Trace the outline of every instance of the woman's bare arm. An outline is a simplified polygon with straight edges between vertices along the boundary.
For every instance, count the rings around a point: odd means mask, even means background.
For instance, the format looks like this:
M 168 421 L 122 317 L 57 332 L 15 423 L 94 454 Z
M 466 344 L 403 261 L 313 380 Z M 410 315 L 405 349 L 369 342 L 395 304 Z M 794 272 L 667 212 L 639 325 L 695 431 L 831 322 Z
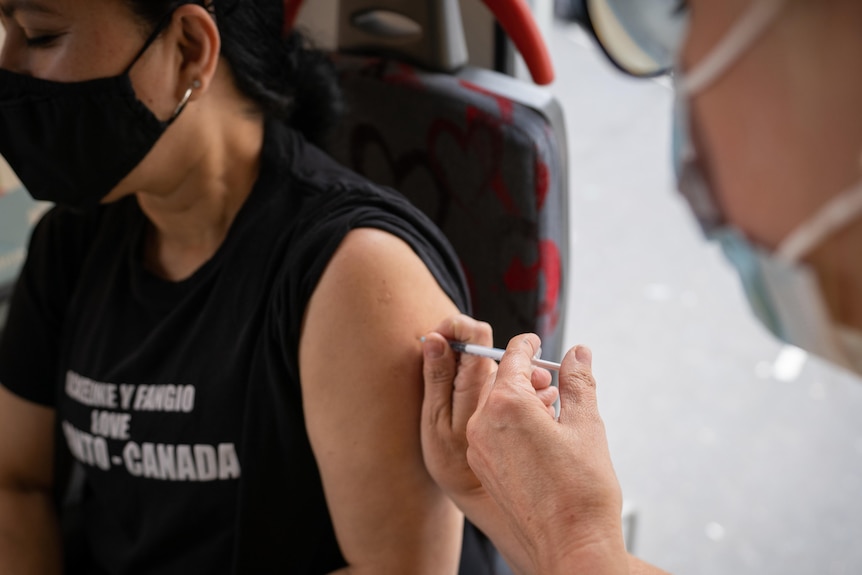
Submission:
M 54 410 L 25 401 L 0 386 L 0 573 L 29 575 L 56 574 L 61 573 L 61 547 L 57 519 L 52 500 L 54 432 Z
M 310 440 L 317 458 L 338 541 L 349 565 L 345 573 L 402 573 L 438 575 L 457 572 L 464 518 L 431 478 L 424 466 L 420 443 L 420 413 L 423 394 L 421 336 L 457 310 L 418 257 L 405 242 L 380 230 L 358 229 L 347 236 L 327 268 L 308 306 L 299 350 L 304 407 Z

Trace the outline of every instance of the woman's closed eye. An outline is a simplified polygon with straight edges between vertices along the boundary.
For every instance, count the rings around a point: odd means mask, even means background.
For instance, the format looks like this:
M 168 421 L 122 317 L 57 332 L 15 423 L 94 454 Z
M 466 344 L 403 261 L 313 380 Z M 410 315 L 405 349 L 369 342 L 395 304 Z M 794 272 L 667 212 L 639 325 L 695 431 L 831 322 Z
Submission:
M 28 48 L 42 48 L 51 46 L 64 34 L 56 33 L 40 33 L 31 35 L 26 33 L 25 38 L 25 42 Z

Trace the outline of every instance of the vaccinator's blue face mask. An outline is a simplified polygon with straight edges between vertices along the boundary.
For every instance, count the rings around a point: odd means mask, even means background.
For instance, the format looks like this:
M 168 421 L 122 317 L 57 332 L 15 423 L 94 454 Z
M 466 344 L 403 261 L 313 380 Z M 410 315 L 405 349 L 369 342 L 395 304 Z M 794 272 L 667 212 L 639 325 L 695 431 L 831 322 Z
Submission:
M 862 217 L 862 182 L 829 201 L 791 234 L 773 252 L 756 245 L 728 221 L 700 166 L 690 131 L 689 100 L 716 81 L 740 59 L 780 16 L 787 0 L 753 0 L 750 7 L 701 61 L 686 70 L 678 64 L 688 28 L 688 13 L 683 0 L 586 0 L 588 24 L 603 50 L 617 67 L 634 76 L 652 76 L 672 71 L 675 88 L 675 101 L 673 121 L 673 158 L 679 188 L 708 237 L 720 243 L 728 259 L 738 272 L 751 308 L 764 325 L 777 337 L 862 374 L 862 334 L 833 322 L 815 274 L 802 260 L 831 236 Z

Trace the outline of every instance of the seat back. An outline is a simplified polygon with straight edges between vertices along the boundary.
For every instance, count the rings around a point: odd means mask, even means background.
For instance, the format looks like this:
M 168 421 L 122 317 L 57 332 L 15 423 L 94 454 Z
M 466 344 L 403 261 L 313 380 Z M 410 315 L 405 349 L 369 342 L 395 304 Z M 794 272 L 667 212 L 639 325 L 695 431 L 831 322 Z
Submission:
M 546 357 L 558 357 L 562 350 L 562 328 L 568 244 L 566 136 L 561 107 L 548 91 L 498 73 L 444 61 L 432 62 L 435 52 L 448 57 L 459 50 L 436 49 L 420 53 L 410 49 L 401 54 L 393 38 L 397 32 L 382 25 L 368 26 L 368 14 L 386 15 L 394 0 L 343 0 L 339 36 L 346 41 L 335 58 L 347 104 L 346 115 L 328 150 L 338 160 L 373 181 L 396 188 L 425 212 L 446 234 L 458 254 L 470 287 L 476 317 L 493 325 L 496 345 L 504 347 L 510 337 L 523 332 L 536 332 L 542 337 Z M 444 22 L 448 27 L 442 38 L 464 38 L 459 19 L 439 12 L 455 5 L 450 2 L 431 2 L 433 23 L 428 30 L 437 32 Z M 373 34 L 383 34 L 380 50 L 374 50 Z M 424 31 L 421 11 L 409 15 Z M 367 16 L 361 29 L 357 30 L 357 14 Z

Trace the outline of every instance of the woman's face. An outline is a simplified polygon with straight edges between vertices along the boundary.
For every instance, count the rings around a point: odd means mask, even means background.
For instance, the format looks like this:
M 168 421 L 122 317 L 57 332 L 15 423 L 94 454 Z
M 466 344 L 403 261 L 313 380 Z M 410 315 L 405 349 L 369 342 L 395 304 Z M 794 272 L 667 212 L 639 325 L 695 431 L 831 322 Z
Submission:
M 0 0 L 0 17 L 5 33 L 0 54 L 0 68 L 46 80 L 69 82 L 116 76 L 123 73 L 132 63 L 144 45 L 151 31 L 132 11 L 128 3 L 123 0 Z M 157 39 L 131 68 L 130 75 L 137 95 L 160 119 L 167 119 L 177 104 L 176 98 L 168 84 L 164 70 L 170 61 L 167 46 Z
M 196 83 L 199 87 L 197 98 L 214 73 L 218 57 L 218 39 L 211 16 L 201 7 L 189 5 L 175 11 L 170 25 L 141 53 L 154 28 L 153 24 L 147 25 L 133 12 L 127 0 L 0 0 L 0 17 L 5 33 L 0 54 L 0 68 L 16 73 L 56 82 L 75 82 L 119 76 L 127 70 L 136 95 L 159 120 L 166 121 L 172 117 L 185 92 Z M 182 121 L 172 125 L 170 136 L 161 137 L 148 155 L 112 192 L 106 201 L 142 191 L 153 191 L 172 185 L 168 180 L 182 178 L 180 172 L 189 166 L 190 159 L 182 153 L 201 121 L 189 119 L 196 114 L 184 113 Z
M 145 40 L 146 31 L 134 16 L 126 3 L 119 0 L 0 0 L 0 16 L 6 35 L 0 55 L 0 68 L 44 79 L 67 82 L 119 75 L 129 66 Z

